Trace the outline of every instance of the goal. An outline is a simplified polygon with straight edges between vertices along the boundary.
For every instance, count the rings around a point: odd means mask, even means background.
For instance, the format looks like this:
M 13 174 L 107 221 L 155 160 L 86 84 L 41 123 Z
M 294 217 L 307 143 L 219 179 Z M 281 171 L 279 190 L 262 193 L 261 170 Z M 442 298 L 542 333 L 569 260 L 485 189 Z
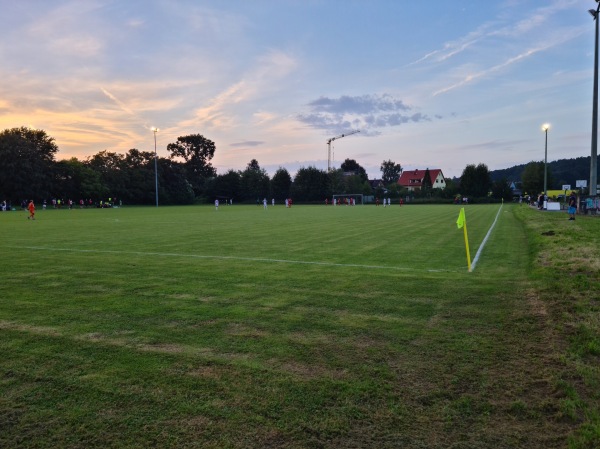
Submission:
M 332 197 L 336 202 L 339 205 L 351 205 L 350 200 L 354 200 L 354 204 L 359 204 L 363 205 L 364 203 L 363 198 L 363 194 L 336 194 L 332 195 Z

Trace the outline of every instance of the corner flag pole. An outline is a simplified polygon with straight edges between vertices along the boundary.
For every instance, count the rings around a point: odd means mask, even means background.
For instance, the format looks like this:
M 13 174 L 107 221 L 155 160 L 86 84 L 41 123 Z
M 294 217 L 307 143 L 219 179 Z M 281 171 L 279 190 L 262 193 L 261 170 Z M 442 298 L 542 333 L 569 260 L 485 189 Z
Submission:
M 467 226 L 465 213 L 464 206 L 460 211 L 459 216 L 456 223 L 458 228 L 463 228 L 464 234 L 465 243 L 467 260 L 468 266 L 468 271 L 471 272 L 471 260 L 470 256 L 468 239 Z

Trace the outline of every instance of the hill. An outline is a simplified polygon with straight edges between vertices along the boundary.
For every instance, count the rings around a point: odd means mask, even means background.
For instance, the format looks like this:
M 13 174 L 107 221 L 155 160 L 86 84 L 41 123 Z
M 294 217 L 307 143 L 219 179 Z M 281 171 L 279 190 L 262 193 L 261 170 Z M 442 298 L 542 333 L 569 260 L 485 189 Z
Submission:
M 551 182 L 550 189 L 559 189 L 565 184 L 575 185 L 575 180 L 589 180 L 590 172 L 590 156 L 571 159 L 562 159 L 554 161 L 548 163 L 548 171 Z M 521 181 L 521 175 L 526 165 L 525 163 L 504 169 L 490 171 L 492 181 L 496 181 L 505 178 L 510 182 L 515 181 Z

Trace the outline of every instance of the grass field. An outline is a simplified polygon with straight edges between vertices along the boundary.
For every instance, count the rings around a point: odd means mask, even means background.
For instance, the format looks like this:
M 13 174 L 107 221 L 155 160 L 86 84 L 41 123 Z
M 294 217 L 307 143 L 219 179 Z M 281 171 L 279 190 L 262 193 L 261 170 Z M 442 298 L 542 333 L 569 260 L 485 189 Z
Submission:
M 540 293 L 549 288 L 532 266 L 544 247 L 522 223 L 540 216 L 528 208 L 494 205 L 466 207 L 472 258 L 497 215 L 498 219 L 474 272 L 468 274 L 462 231 L 456 228 L 457 206 L 331 207 L 320 206 L 262 207 L 233 205 L 215 209 L 209 206 L 38 211 L 36 221 L 27 221 L 25 212 L 0 213 L 2 236 L 0 298 L 0 447 L 39 448 L 170 448 L 534 448 L 583 447 L 594 438 L 597 398 L 586 399 L 576 393 L 597 379 L 592 371 L 570 379 L 562 376 L 570 365 L 567 339 L 560 336 L 560 323 L 552 320 Z M 597 226 L 571 222 L 547 215 L 559 225 Z M 592 329 L 590 353 L 580 357 L 594 357 L 595 334 Z M 584 422 L 592 436 L 577 433 Z M 587 290 L 598 288 L 593 279 Z

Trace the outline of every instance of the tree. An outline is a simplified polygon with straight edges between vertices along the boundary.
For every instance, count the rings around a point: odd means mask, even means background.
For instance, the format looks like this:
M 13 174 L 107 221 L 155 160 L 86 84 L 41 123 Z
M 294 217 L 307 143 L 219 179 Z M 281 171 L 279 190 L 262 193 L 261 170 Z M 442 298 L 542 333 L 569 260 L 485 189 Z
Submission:
M 102 198 L 110 192 L 104 185 L 101 180 L 100 174 L 84 163 L 75 158 L 70 158 L 72 159 L 59 161 L 55 165 L 55 179 L 52 188 L 52 196 L 59 198 L 76 200 L 81 199 L 95 198 L 100 194 Z
M 241 172 L 231 169 L 222 175 L 219 175 L 215 178 L 213 178 L 214 182 L 213 187 L 209 195 L 208 194 L 210 200 L 214 200 L 216 198 L 235 199 L 237 201 L 242 198 L 241 183 Z
M 431 180 L 431 176 L 430 172 L 428 168 L 426 168 L 422 182 L 421 189 L 423 193 L 430 193 L 433 185 Z
M 356 175 L 349 176 L 345 176 L 344 179 L 345 188 L 343 193 L 354 194 L 358 193 L 362 193 L 363 189 L 364 181 L 360 176 Z
M 107 197 L 116 197 L 120 198 L 127 197 L 128 185 L 126 166 L 126 158 L 121 154 L 110 152 L 105 150 L 94 155 L 86 160 L 86 165 L 91 168 L 100 175 L 101 181 L 104 187 L 103 192 L 96 192 L 100 199 Z
M 282 199 L 289 198 L 292 182 L 292 178 L 287 169 L 280 167 L 275 173 L 271 181 L 271 192 L 273 197 L 278 199 Z
M 485 164 L 481 163 L 476 166 L 472 164 L 467 165 L 463 171 L 460 180 L 460 188 L 463 195 L 475 197 L 487 197 L 491 186 L 491 180 L 488 168 Z
M 352 159 L 346 159 L 341 165 L 341 170 L 345 173 L 352 173 L 356 175 L 360 176 L 363 181 L 368 181 L 368 177 L 366 172 L 364 168 L 358 164 L 356 160 Z
M 53 139 L 43 131 L 22 127 L 4 130 L 0 134 L 0 191 L 8 199 L 13 201 L 28 198 L 44 198 L 48 196 L 51 190 L 55 155 L 59 150 Z
M 330 195 L 328 188 L 328 176 L 327 172 L 320 170 L 312 166 L 300 168 L 295 176 L 293 185 L 292 186 L 292 191 L 294 199 L 300 201 L 322 201 Z
M 270 180 L 267 172 L 263 169 L 261 169 L 256 159 L 252 159 L 247 165 L 246 169 L 241 174 L 240 180 L 242 197 L 247 200 L 252 200 L 265 198 L 269 195 L 270 185 Z
M 333 194 L 337 194 L 348 193 L 345 191 L 346 185 L 345 187 L 344 173 L 342 169 L 336 169 L 328 172 L 328 190 Z
M 505 178 L 492 182 L 492 198 L 507 200 L 507 201 L 512 200 L 513 195 L 508 180 Z
M 123 171 L 123 177 L 126 181 L 127 188 L 121 192 L 119 198 L 127 203 L 150 204 L 155 203 L 155 180 L 154 153 L 147 151 L 140 151 L 136 149 L 130 149 L 122 163 Z M 185 178 L 184 172 L 180 170 L 181 175 Z M 161 188 L 163 185 L 163 180 L 161 179 Z
M 544 191 L 544 161 L 536 162 L 532 161 L 525 166 L 521 175 L 523 192 L 535 197 L 535 196 Z M 552 183 L 551 177 L 552 178 L 551 172 L 548 168 L 547 175 L 547 184 L 549 187 Z
M 159 186 L 158 190 L 159 196 L 159 202 L 162 204 L 192 204 L 196 198 L 194 190 L 191 184 L 186 177 L 186 170 L 184 165 L 167 158 L 158 158 L 157 162 L 159 179 L 158 180 Z M 152 199 L 152 204 L 155 200 L 155 190 L 153 185 L 152 189 L 147 192 Z
M 216 171 L 209 162 L 214 156 L 216 148 L 214 142 L 199 134 L 190 135 L 178 137 L 177 142 L 168 144 L 167 149 L 170 153 L 171 159 L 181 158 L 185 161 L 184 165 L 187 175 L 187 179 L 192 186 L 196 196 L 200 196 L 203 191 L 205 180 L 216 175 Z
M 402 173 L 402 168 L 400 164 L 397 164 L 390 160 L 382 162 L 380 169 L 382 173 L 382 179 L 383 183 L 387 186 L 389 184 L 396 183 L 400 177 Z

